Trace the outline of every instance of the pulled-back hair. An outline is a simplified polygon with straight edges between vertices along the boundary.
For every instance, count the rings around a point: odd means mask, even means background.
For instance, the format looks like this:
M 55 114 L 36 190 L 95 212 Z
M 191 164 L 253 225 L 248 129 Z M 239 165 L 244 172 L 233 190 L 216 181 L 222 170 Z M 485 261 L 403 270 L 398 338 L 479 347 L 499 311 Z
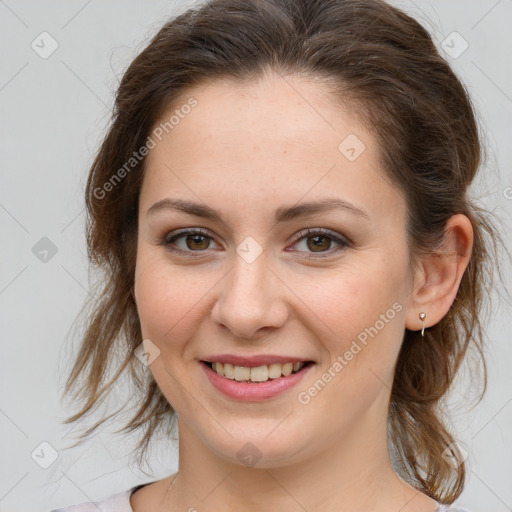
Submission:
M 168 21 L 127 69 L 117 91 L 112 122 L 90 170 L 86 190 L 88 256 L 94 266 L 103 271 L 99 294 L 92 299 L 80 348 L 64 390 L 65 395 L 82 383 L 74 397 L 84 402 L 82 409 L 65 421 L 70 424 L 90 414 L 126 371 L 134 384 L 133 403 L 138 409 L 122 431 L 144 430 L 138 449 L 141 459 L 154 433 L 172 418 L 174 410 L 133 353 L 143 339 L 133 291 L 136 258 L 138 201 L 147 158 L 142 158 L 114 184 L 111 178 L 147 141 L 152 129 L 174 102 L 193 86 L 220 78 L 230 78 L 237 84 L 256 79 L 269 69 L 281 75 L 299 75 L 324 81 L 338 100 L 351 108 L 377 140 L 382 169 L 404 193 L 408 209 L 407 230 L 412 259 L 439 250 L 448 219 L 458 213 L 468 216 L 474 231 L 473 253 L 452 306 L 441 322 L 427 329 L 424 336 L 406 329 L 396 368 L 389 409 L 389 438 L 396 469 L 410 484 L 436 500 L 452 503 L 463 491 L 466 469 L 454 439 L 442 418 L 441 400 L 449 389 L 469 348 L 475 348 L 483 370 L 483 396 L 487 379 L 484 356 L 483 299 L 492 276 L 489 258 L 496 233 L 485 212 L 470 201 L 467 191 L 479 167 L 483 148 L 472 103 L 466 90 L 445 60 L 440 55 L 426 29 L 408 15 L 381 0 L 211 0 Z M 81 437 L 88 436 L 108 418 L 103 419 Z M 455 466 L 447 454 L 460 458 Z

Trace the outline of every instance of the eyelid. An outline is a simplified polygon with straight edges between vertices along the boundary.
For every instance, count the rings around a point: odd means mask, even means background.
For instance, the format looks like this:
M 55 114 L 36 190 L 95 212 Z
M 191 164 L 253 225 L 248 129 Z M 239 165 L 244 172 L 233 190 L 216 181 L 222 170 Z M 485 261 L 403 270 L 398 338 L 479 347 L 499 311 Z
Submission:
M 207 230 L 203 228 L 184 228 L 175 232 L 173 231 L 169 233 L 164 236 L 161 242 L 162 245 L 170 245 L 171 241 L 183 237 L 187 235 L 201 235 L 215 241 L 215 236 Z M 204 251 L 183 251 L 186 252 L 206 252 Z
M 294 237 L 295 241 L 292 245 L 294 245 L 303 239 L 315 236 L 325 236 L 337 243 L 339 247 L 331 248 L 327 251 L 313 252 L 297 251 L 304 255 L 306 259 L 319 261 L 330 257 L 336 255 L 345 249 L 353 246 L 352 241 L 343 235 L 325 228 L 307 228 L 298 232 Z
M 343 244 L 347 245 L 351 245 L 352 241 L 346 236 L 326 228 L 305 228 L 294 235 L 294 240 L 296 241 L 301 239 L 308 235 L 313 236 L 318 234 L 327 236 Z

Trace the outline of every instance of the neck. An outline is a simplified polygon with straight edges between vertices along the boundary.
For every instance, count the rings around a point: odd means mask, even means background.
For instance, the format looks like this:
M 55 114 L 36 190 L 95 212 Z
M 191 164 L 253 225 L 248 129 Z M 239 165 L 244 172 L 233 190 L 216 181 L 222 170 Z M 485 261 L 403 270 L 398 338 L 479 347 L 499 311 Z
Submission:
M 406 483 L 394 473 L 389 457 L 386 429 L 375 433 L 375 423 L 368 421 L 367 425 L 359 425 L 340 440 L 331 443 L 328 450 L 286 466 L 259 468 L 257 464 L 253 467 L 248 467 L 228 461 L 214 453 L 184 424 L 180 424 L 180 448 L 179 471 L 162 500 L 163 510 L 199 510 L 207 512 L 226 509 L 226 503 L 231 510 L 279 512 L 301 510 L 329 512 L 352 512 L 357 511 L 374 512 L 434 512 L 437 508 L 435 502 Z

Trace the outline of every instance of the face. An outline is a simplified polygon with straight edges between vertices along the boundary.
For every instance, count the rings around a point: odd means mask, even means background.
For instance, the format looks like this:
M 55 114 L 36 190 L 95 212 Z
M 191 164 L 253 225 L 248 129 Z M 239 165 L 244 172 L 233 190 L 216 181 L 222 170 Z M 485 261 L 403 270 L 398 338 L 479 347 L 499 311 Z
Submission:
M 180 444 L 192 439 L 214 455 L 242 465 L 245 450 L 260 458 L 259 467 L 272 467 L 300 461 L 364 436 L 366 442 L 384 442 L 388 401 L 395 363 L 404 332 L 411 283 L 406 228 L 406 204 L 401 192 L 382 174 L 374 137 L 334 99 L 324 84 L 296 76 L 287 79 L 272 74 L 240 86 L 226 80 L 187 90 L 163 119 L 168 120 L 177 108 L 182 115 L 156 142 L 149 154 L 140 196 L 135 294 L 143 335 L 160 353 L 149 367 L 162 391 L 179 416 Z M 171 206 L 177 200 L 200 206 L 193 211 Z M 330 201 L 324 208 L 300 208 L 303 204 Z M 291 362 L 299 370 L 286 377 Z M 213 364 L 224 377 L 213 371 L 205 361 Z M 249 377 L 266 382 L 245 382 Z M 196 106 L 179 110 L 188 102 Z

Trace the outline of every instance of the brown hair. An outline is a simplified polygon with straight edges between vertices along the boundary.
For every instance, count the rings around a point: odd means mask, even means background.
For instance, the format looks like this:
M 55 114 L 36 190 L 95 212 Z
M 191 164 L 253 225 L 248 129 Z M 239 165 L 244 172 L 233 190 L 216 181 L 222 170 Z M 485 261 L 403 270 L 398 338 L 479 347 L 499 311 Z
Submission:
M 492 277 L 491 250 L 496 234 L 485 212 L 468 201 L 467 189 L 480 165 L 482 146 L 469 94 L 445 60 L 438 53 L 428 32 L 407 14 L 379 0 L 212 0 L 167 22 L 127 69 L 118 88 L 112 123 L 91 168 L 86 189 L 88 255 L 92 263 L 104 273 L 98 296 L 93 297 L 79 353 L 66 383 L 65 396 L 83 380 L 73 398 L 86 401 L 81 410 L 65 421 L 71 424 L 92 412 L 127 369 L 135 388 L 138 409 L 122 431 L 131 432 L 144 427 L 144 435 L 137 447 L 142 458 L 155 431 L 171 419 L 174 411 L 157 386 L 133 353 L 143 339 L 133 293 L 137 232 L 138 199 L 144 173 L 144 157 L 112 185 L 112 177 L 145 144 L 153 127 L 178 96 L 194 85 L 225 77 L 241 82 L 255 78 L 267 70 L 320 78 L 330 85 L 341 102 L 349 102 L 378 141 L 382 166 L 391 179 L 404 191 L 408 206 L 408 231 L 412 256 L 438 250 L 443 239 L 444 227 L 451 216 L 460 212 L 470 219 L 475 233 L 472 256 L 451 309 L 439 323 L 427 329 L 424 338 L 417 332 L 406 330 L 397 363 L 389 410 L 389 434 L 397 471 L 412 485 L 436 500 L 452 503 L 463 490 L 466 469 L 463 460 L 455 467 L 445 457 L 450 450 L 461 459 L 453 437 L 442 419 L 441 400 L 450 387 L 469 347 L 476 348 L 483 371 L 483 397 L 487 380 L 482 322 L 484 288 Z M 87 437 L 109 418 L 104 418 L 80 437 Z M 115 354 L 121 357 L 120 363 L 113 367 Z M 112 186 L 104 193 L 109 179 Z

